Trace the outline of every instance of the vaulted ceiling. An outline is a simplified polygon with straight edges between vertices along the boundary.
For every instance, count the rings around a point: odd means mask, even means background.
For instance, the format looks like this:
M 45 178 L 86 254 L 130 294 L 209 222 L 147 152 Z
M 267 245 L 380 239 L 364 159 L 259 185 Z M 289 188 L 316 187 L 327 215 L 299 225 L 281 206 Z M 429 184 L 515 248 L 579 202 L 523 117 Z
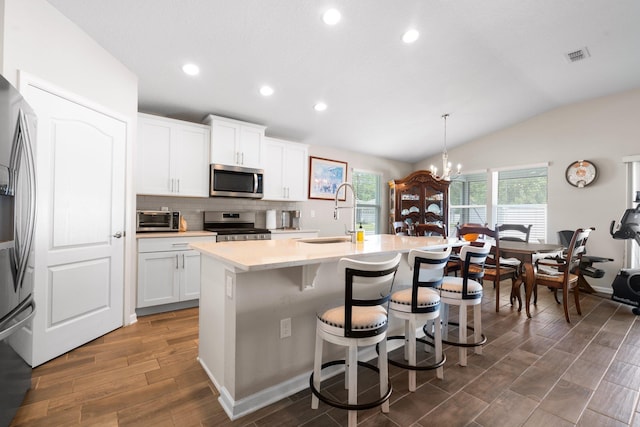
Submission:
M 414 163 L 443 149 L 443 113 L 451 114 L 447 122 L 447 146 L 454 146 L 566 104 L 640 87 L 640 1 L 632 0 L 288 0 L 48 0 L 139 77 L 139 110 L 198 122 L 210 113 L 266 125 L 268 135 L 312 144 L 333 146 Z M 331 7 L 341 12 L 341 20 L 331 27 L 323 22 L 322 14 Z M 411 27 L 420 33 L 414 44 L 402 43 L 402 34 Z M 197 63 L 201 72 L 192 78 L 181 71 L 184 63 Z M 572 63 L 566 55 L 581 50 L 586 58 Z M 267 98 L 258 92 L 266 84 L 275 91 Z M 326 110 L 318 113 L 313 107 L 320 100 L 328 105 Z

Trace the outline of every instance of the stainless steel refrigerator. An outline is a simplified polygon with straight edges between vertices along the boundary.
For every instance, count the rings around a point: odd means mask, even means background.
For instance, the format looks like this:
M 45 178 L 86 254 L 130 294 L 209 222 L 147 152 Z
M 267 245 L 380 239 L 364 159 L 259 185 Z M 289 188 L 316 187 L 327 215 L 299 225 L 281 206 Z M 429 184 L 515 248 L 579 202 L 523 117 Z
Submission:
M 0 76 L 0 426 L 9 425 L 31 384 L 31 368 L 12 347 L 10 341 L 15 334 L 24 327 L 29 328 L 35 312 L 32 275 L 28 273 L 28 261 L 33 241 L 35 216 L 35 169 L 32 145 L 35 137 L 36 116 L 20 94 L 4 77 Z

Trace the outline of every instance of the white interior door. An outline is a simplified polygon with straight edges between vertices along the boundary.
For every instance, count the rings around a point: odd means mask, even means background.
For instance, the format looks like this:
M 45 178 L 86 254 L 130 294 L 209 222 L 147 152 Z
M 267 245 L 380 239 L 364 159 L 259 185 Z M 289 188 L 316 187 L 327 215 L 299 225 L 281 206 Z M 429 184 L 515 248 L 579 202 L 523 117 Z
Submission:
M 124 249 L 125 189 L 125 154 L 127 130 L 126 122 L 85 104 L 43 89 L 35 84 L 27 83 L 22 86 L 23 96 L 36 112 L 38 119 L 36 144 L 37 208 L 35 243 L 34 295 L 36 302 L 36 314 L 33 325 L 33 367 L 38 365 L 121 326 L 123 322 L 124 272 Z

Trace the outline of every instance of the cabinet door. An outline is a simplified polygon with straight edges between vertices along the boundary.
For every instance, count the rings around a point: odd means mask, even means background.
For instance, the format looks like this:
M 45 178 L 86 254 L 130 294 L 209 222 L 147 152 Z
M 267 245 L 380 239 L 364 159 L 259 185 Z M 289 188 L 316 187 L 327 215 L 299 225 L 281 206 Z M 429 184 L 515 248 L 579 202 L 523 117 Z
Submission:
M 139 254 L 138 259 L 138 296 L 137 307 L 145 307 L 176 302 L 178 302 L 180 297 L 179 290 L 179 280 L 180 268 L 178 252 L 156 252 Z
M 200 252 L 193 250 L 180 252 L 181 271 L 180 296 L 180 300 L 182 301 L 198 299 L 200 294 Z
M 220 120 L 213 120 L 211 123 L 211 163 L 219 163 L 225 165 L 234 165 L 238 163 L 236 157 L 237 149 L 237 145 L 240 140 L 240 125 L 236 123 L 227 122 Z
M 268 139 L 265 139 L 264 148 L 264 199 L 273 200 L 283 200 L 285 197 L 284 171 L 285 165 L 284 161 L 285 157 L 285 144 Z
M 219 120 L 211 120 L 211 163 L 215 163 L 229 165 L 234 165 L 238 164 L 237 154 L 238 150 L 237 146 L 240 140 L 240 125 L 236 123 Z
M 238 156 L 239 156 L 238 162 L 241 166 L 256 168 L 260 168 L 263 166 L 262 157 L 262 150 L 264 130 L 261 128 L 243 125 L 240 128 L 240 139 Z
M 148 119 L 143 116 L 139 116 L 138 125 L 137 154 L 137 194 L 164 195 L 170 195 L 171 167 L 171 126 L 159 120 Z
M 285 159 L 283 163 L 284 184 L 287 200 L 303 201 L 307 200 L 308 164 L 308 150 L 306 145 L 292 143 L 288 145 L 285 154 Z
M 173 145 L 174 179 L 177 180 L 175 187 L 175 191 L 179 196 L 208 197 L 209 157 L 209 136 L 206 128 L 198 126 L 191 127 L 185 126 L 179 126 L 174 129 Z

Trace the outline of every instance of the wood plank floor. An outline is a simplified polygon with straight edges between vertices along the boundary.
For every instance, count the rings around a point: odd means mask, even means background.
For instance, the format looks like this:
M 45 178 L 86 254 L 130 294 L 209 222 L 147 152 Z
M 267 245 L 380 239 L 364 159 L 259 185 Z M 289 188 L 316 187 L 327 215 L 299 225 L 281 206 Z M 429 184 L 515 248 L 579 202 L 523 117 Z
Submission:
M 500 313 L 494 312 L 494 300 L 487 294 L 483 303 L 483 322 L 488 341 L 483 354 L 470 356 L 468 367 L 457 366 L 457 349 L 444 348 L 448 357 L 443 380 L 436 379 L 433 372 L 418 373 L 418 391 L 407 392 L 407 373 L 391 366 L 390 373 L 394 388 L 389 415 L 373 409 L 358 414 L 360 426 L 573 426 L 640 426 L 638 402 L 640 385 L 640 324 L 629 308 L 598 296 L 582 296 L 582 317 L 571 308 L 572 325 L 565 323 L 562 309 L 546 290 L 541 290 L 537 307 L 532 307 L 533 319 L 529 320 L 503 300 Z M 229 421 L 217 400 L 218 394 L 196 360 L 198 340 L 198 309 L 140 317 L 138 323 L 115 331 L 34 369 L 32 387 L 12 424 L 16 426 L 333 426 L 346 425 L 346 412 L 322 405 L 315 411 L 310 409 L 310 392 L 306 390 L 233 422 Z M 343 388 L 334 378 L 322 386 L 331 392 L 344 394 Z M 364 377 L 361 383 L 366 388 L 368 383 Z

